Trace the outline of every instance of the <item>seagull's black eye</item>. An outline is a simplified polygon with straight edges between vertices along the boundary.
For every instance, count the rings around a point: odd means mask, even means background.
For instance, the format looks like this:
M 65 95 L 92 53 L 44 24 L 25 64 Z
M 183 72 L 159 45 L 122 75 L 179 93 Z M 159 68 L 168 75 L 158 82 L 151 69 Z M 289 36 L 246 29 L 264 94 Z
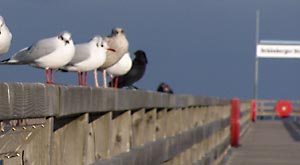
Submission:
M 103 43 L 102 45 L 101 43 L 101 47 L 104 47 Z
M 123 29 L 122 31 L 121 29 L 121 33 L 124 33 Z

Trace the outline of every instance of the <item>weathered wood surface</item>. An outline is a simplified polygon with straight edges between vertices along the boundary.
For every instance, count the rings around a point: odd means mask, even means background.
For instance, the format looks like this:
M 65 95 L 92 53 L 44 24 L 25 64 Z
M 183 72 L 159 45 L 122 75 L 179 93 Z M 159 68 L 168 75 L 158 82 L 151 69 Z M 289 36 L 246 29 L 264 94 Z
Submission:
M 114 156 L 115 156 L 123 152 L 129 152 L 130 150 L 130 142 L 131 124 L 131 113 L 130 111 L 126 111 L 117 117 L 113 119 L 112 124 L 112 128 L 111 145 L 111 155 Z
M 157 113 L 156 131 L 156 137 L 159 138 L 164 138 L 166 137 L 167 123 L 167 119 L 166 114 L 167 116 L 167 110 L 165 109 L 161 109 L 163 110 L 159 110 Z
M 52 149 L 52 153 L 51 164 L 60 165 L 70 164 L 71 163 L 75 165 L 78 164 L 78 165 L 85 164 L 87 158 L 87 154 L 88 130 L 89 132 L 88 125 L 88 114 L 84 114 L 74 120 L 72 120 L 69 122 L 65 123 L 65 120 L 61 120 L 57 122 L 58 126 L 57 127 L 55 122 L 54 127 L 55 131 L 53 135 L 52 133 L 53 138 L 52 145 L 51 144 Z
M 92 164 L 94 165 L 122 165 L 126 164 L 135 165 L 143 164 L 148 165 L 146 164 L 152 165 L 159 164 L 172 158 L 191 147 L 192 145 L 201 141 L 213 135 L 214 133 L 222 130 L 229 126 L 229 120 L 222 119 L 211 123 L 203 127 L 199 127 L 185 131 L 175 136 L 168 137 L 164 139 L 160 139 L 153 142 L 148 143 L 143 146 L 136 148 L 127 153 L 124 153 L 114 157 L 113 159 L 107 160 L 103 160 Z M 222 145 L 221 149 L 218 145 L 211 151 L 213 154 L 211 157 L 218 157 L 215 154 L 221 154 L 221 150 L 223 151 L 229 144 L 229 138 L 219 145 Z M 214 150 L 220 150 L 219 152 Z
M 59 96 L 58 98 L 59 89 L 58 87 L 46 85 L 38 83 L 34 84 L 14 83 L 0 83 L 0 119 L 13 119 L 29 117 L 42 117 L 51 116 L 57 113 L 56 111 L 59 109 Z
M 50 164 L 50 141 L 51 137 L 49 133 L 52 128 L 51 124 L 53 121 L 49 118 L 46 122 L 44 118 L 40 120 L 43 121 L 43 124 L 30 125 L 24 126 L 20 126 L 16 127 L 6 126 L 6 131 L 2 133 L 0 140 L 0 151 L 1 155 L 0 157 L 5 165 L 26 164 Z M 44 153 L 46 154 L 39 154 Z
M 300 122 L 282 121 L 258 121 L 251 126 L 249 130 L 241 141 L 241 147 L 232 149 L 232 153 L 228 160 L 225 164 L 232 165 L 290 165 L 299 165 L 300 159 L 299 153 L 300 153 Z
M 0 120 L 7 119 L 12 119 L 34 117 L 43 117 L 52 116 L 59 117 L 67 115 L 71 115 L 90 112 L 122 111 L 123 110 L 145 108 L 149 109 L 154 108 L 176 108 L 202 105 L 202 106 L 227 104 L 230 101 L 222 99 L 207 97 L 199 97 L 183 95 L 171 95 L 162 93 L 146 91 L 137 91 L 121 89 L 107 89 L 87 87 L 70 86 L 48 85 L 37 83 L 30 84 L 28 83 L 0 83 Z
M 90 128 L 90 135 L 88 140 L 89 148 L 88 146 L 89 152 L 88 150 L 89 154 L 88 161 L 90 163 L 94 162 L 97 160 L 110 158 L 111 154 L 111 141 L 112 117 L 112 112 L 109 112 L 101 116 L 97 115 L 91 115 L 92 120 L 89 122 Z
M 145 109 L 142 109 L 138 111 L 133 113 L 132 116 L 132 136 L 131 140 L 132 147 L 136 147 L 144 145 L 145 141 L 144 135 L 145 125 Z
M 17 164 L 88 164 L 92 163 L 117 165 L 134 164 L 210 164 L 214 162 L 219 162 L 229 146 L 230 130 L 230 101 L 216 98 L 175 95 L 145 91 L 137 91 L 118 89 L 100 89 L 88 87 L 14 83 L 0 83 L 0 120 L 7 122 L 12 119 L 22 119 L 42 117 L 44 126 L 36 131 L 18 129 L 14 132 L 6 128 L 0 136 L 3 144 L 0 148 L 0 158 L 4 159 L 4 165 Z M 243 126 L 249 124 L 249 102 L 241 114 Z M 39 146 L 38 152 L 33 151 Z

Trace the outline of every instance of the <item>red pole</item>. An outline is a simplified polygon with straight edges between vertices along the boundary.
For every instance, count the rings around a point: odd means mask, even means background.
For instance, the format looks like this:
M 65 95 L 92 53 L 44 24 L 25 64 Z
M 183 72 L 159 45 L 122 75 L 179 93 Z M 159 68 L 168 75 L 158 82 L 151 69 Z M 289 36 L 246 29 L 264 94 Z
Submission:
M 256 100 L 252 100 L 251 103 L 251 118 L 252 122 L 255 122 L 256 120 L 256 107 L 257 109 L 256 104 Z
M 237 147 L 239 146 L 239 142 L 240 126 L 240 100 L 237 98 L 233 98 L 231 101 L 231 144 L 233 147 Z

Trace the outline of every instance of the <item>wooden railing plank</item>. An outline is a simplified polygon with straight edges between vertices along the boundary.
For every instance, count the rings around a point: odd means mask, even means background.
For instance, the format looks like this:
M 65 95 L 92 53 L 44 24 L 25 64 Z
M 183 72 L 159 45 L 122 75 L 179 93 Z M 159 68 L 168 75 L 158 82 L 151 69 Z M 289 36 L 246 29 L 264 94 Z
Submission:
M 126 153 L 126 152 L 115 156 L 114 159 L 108 160 L 102 160 L 92 164 L 94 165 L 101 165 L 105 163 L 107 164 L 111 163 L 113 165 L 117 164 L 120 162 L 127 162 L 130 158 L 132 165 L 144 164 L 146 163 L 153 164 L 158 164 L 156 162 L 162 162 L 170 159 L 171 158 L 176 156 L 182 152 L 187 150 L 195 144 L 203 141 L 206 145 L 199 148 L 199 145 L 197 145 L 197 150 L 201 151 L 205 156 L 205 147 L 208 147 L 208 142 L 205 138 L 213 136 L 215 133 L 208 130 L 214 129 L 216 133 L 217 132 L 229 127 L 229 119 L 222 119 L 208 124 L 204 126 L 206 127 L 199 126 L 190 130 L 179 133 L 174 136 L 170 136 L 164 139 L 159 139 L 155 141 L 148 143 L 141 147 L 133 148 L 130 152 Z M 199 158 L 199 154 L 195 154 L 196 157 L 195 162 L 197 162 L 201 156 Z M 197 134 L 203 134 L 203 136 L 194 136 Z M 194 154 L 192 149 L 190 156 Z M 182 160 L 177 158 L 176 162 Z M 227 139 L 226 144 L 229 144 L 229 141 Z M 221 137 L 226 139 L 229 137 Z M 209 146 L 212 148 L 215 146 Z M 147 158 L 143 157 L 147 155 Z M 114 161 L 118 159 L 120 161 Z M 141 162 L 145 160 L 147 162 Z
M 35 84 L 13 83 L 0 83 L 1 92 L 0 93 L 1 100 L 0 113 L 0 119 L 12 119 L 34 117 L 42 117 L 53 116 L 58 109 L 59 98 L 58 95 L 59 88 L 52 85 L 47 86 L 43 84 L 39 83 Z
M 17 83 L 0 83 L 0 104 L 0 115 L 0 120 L 20 119 L 24 118 L 47 117 L 53 119 L 52 128 L 40 133 L 40 137 L 45 140 L 41 144 L 50 144 L 50 149 L 44 146 L 40 148 L 49 153 L 49 158 L 41 156 L 40 160 L 45 164 L 87 164 L 97 161 L 101 164 L 159 164 L 164 162 L 168 164 L 196 163 L 200 161 L 211 162 L 213 157 L 223 154 L 223 149 L 218 148 L 213 152 L 217 144 L 224 144 L 224 140 L 229 137 L 230 109 L 228 100 L 209 97 L 200 97 L 181 95 L 173 95 L 146 91 L 118 89 L 107 89 L 87 87 L 52 85 Z M 24 152 L 21 161 L 31 162 L 39 153 L 27 155 L 37 144 L 25 143 L 25 145 L 14 147 Z M 241 121 L 247 124 L 247 117 L 249 108 L 240 114 L 244 117 Z M 37 142 L 42 141 L 38 137 Z M 19 161 L 19 158 L 13 160 Z
M 261 118 L 269 117 L 274 118 L 278 116 L 277 111 L 276 113 L 275 108 L 277 101 L 278 100 L 258 100 L 257 103 L 257 116 L 258 118 L 263 117 Z M 299 117 L 300 115 L 299 106 L 300 101 L 298 100 L 292 100 L 290 101 L 293 107 L 293 111 L 290 115 L 291 117 L 295 117 L 295 119 Z
M 1 92 L 0 93 L 0 120 L 7 119 L 42 117 L 54 116 L 59 117 L 90 112 L 122 111 L 127 109 L 152 108 L 181 108 L 191 106 L 223 105 L 228 103 L 228 100 L 208 97 L 200 97 L 180 95 L 171 95 L 162 93 L 145 91 L 136 91 L 121 89 L 116 90 L 114 89 L 101 89 L 89 87 L 68 86 L 52 85 L 47 85 L 39 83 L 0 83 Z

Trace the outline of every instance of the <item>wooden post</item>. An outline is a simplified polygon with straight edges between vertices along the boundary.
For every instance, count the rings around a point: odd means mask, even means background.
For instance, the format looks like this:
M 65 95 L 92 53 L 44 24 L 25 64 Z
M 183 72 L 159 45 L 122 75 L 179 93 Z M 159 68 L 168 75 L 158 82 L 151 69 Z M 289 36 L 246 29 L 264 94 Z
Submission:
M 45 123 L 41 123 L 34 125 L 30 125 L 22 127 L 16 127 L 14 131 L 9 132 L 3 136 L 0 140 L 5 144 L 1 144 L 1 153 L 5 152 L 10 151 L 3 160 L 3 165 L 12 165 L 25 163 L 26 164 L 50 164 L 50 154 L 51 138 L 53 119 L 49 118 Z
M 176 134 L 182 133 L 184 129 L 183 124 L 183 113 L 181 108 L 179 108 L 176 110 L 177 114 L 176 112 L 177 123 L 177 127 Z
M 111 155 L 114 156 L 118 155 L 123 152 L 129 152 L 130 150 L 130 143 L 131 125 L 131 113 L 130 111 L 126 111 L 114 119 L 113 118 L 112 125 L 112 136 L 111 141 L 112 139 L 111 145 L 112 143 Z
M 172 109 L 168 111 L 167 114 L 167 134 L 168 138 L 170 136 L 174 136 L 176 133 L 177 126 L 177 122 L 173 122 L 176 121 L 176 110 L 174 109 Z
M 190 110 L 189 108 L 186 108 L 182 109 L 182 131 L 186 131 L 191 128 L 190 127 L 191 118 L 189 118 L 189 114 Z
M 86 164 L 87 152 L 86 153 L 87 147 L 87 137 L 89 129 L 88 128 L 88 114 L 85 114 L 73 120 L 71 119 L 69 123 L 65 123 L 67 119 L 59 120 L 60 119 L 56 119 L 54 122 L 55 131 L 54 132 L 51 164 L 60 165 L 79 165 Z
M 38 125 L 35 127 L 40 127 L 35 131 L 39 131 L 33 137 L 31 141 L 27 144 L 24 147 L 24 149 L 22 155 L 22 161 L 26 164 L 51 164 L 51 145 L 53 125 L 54 120 L 52 116 L 51 118 L 47 119 L 46 123 L 42 125 Z
M 132 148 L 144 145 L 145 142 L 145 140 L 146 142 L 144 133 L 145 129 L 145 109 L 141 109 L 133 113 L 132 116 L 132 133 L 131 144 L 132 144 L 131 148 Z
M 157 140 L 159 138 L 166 138 L 167 124 L 167 109 L 162 109 L 164 110 L 159 110 L 157 113 L 156 131 L 156 136 Z
M 111 147 L 111 138 L 112 118 L 112 112 L 108 112 L 108 113 L 98 117 L 90 122 L 89 125 L 90 130 L 88 142 L 88 153 L 90 153 L 88 159 L 88 163 L 92 163 L 98 160 L 111 158 L 110 157 Z
M 187 164 L 192 164 L 192 152 L 191 148 L 190 148 L 186 150 L 184 156 L 185 154 L 185 158 L 184 162 Z
M 197 126 L 201 126 L 205 125 L 205 123 L 208 119 L 208 115 L 206 115 L 210 112 L 209 111 L 207 107 L 197 107 L 194 116 L 195 114 L 195 116 L 197 120 L 196 123 L 197 121 Z
M 152 109 L 148 111 L 145 115 L 145 128 L 144 133 L 145 141 L 148 142 L 155 141 L 156 137 L 155 134 L 156 136 L 156 126 L 155 128 L 156 124 L 156 120 L 157 116 L 156 109 Z

